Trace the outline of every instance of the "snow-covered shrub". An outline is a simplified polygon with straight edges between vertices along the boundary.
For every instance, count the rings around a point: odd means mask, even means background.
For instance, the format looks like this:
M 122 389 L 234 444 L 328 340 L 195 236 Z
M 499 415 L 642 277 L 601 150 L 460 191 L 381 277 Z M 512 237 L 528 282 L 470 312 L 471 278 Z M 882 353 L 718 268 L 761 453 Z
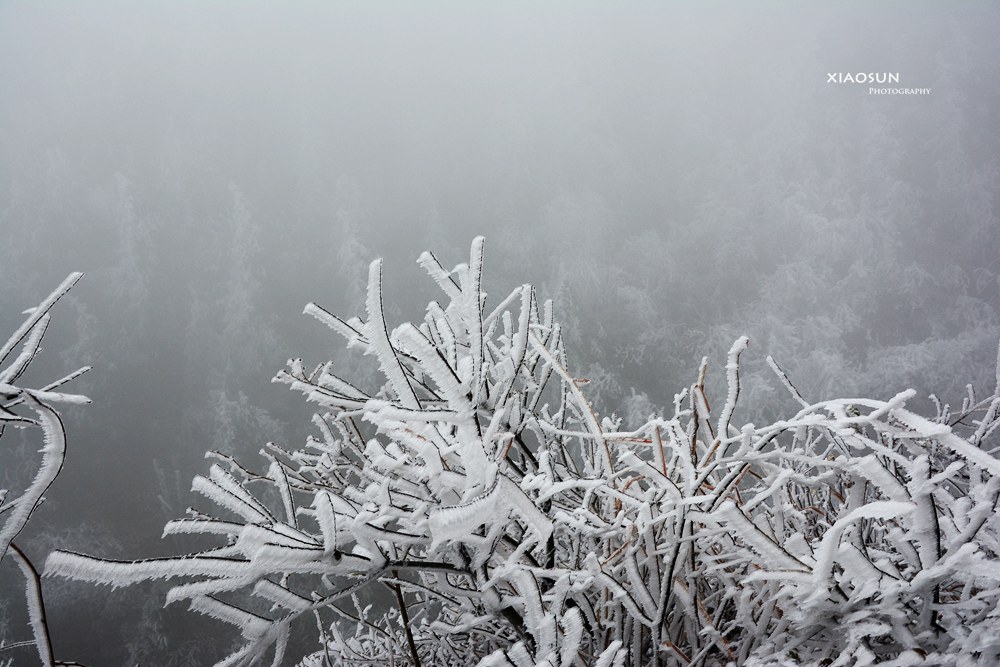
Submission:
M 5 649 L 34 646 L 44 666 L 67 664 L 53 659 L 52 648 L 45 619 L 41 584 L 38 573 L 29 557 L 15 542 L 42 501 L 45 493 L 61 470 L 66 452 L 66 435 L 62 420 L 52 404 L 65 403 L 89 403 L 89 398 L 55 391 L 62 385 L 90 369 L 86 366 L 37 390 L 24 386 L 24 374 L 41 350 L 40 346 L 50 322 L 49 312 L 55 304 L 83 275 L 73 272 L 39 305 L 24 312 L 26 319 L 0 347 L 0 438 L 12 428 L 37 430 L 41 431 L 43 446 L 31 480 L 19 485 L 22 480 L 10 480 L 15 488 L 0 488 L 0 559 L 10 557 L 24 576 L 29 623 L 33 639 L 14 642 L 0 648 Z M 1 447 L 0 454 L 5 469 L 0 469 L 0 475 L 7 473 L 13 458 L 8 448 Z M 9 481 L 0 477 L 0 482 L 6 486 Z
M 549 667 L 750 664 L 990 664 L 1000 659 L 998 520 L 1000 465 L 987 444 L 1000 422 L 1000 393 L 978 401 L 971 392 L 957 413 L 943 405 L 930 420 L 906 409 L 907 392 L 886 401 L 853 398 L 809 404 L 772 361 L 776 376 L 800 406 L 794 416 L 762 427 L 733 424 L 740 396 L 740 357 L 749 343 L 741 337 L 727 355 L 725 400 L 713 410 L 707 397 L 708 361 L 703 361 L 696 383 L 675 396 L 669 411 L 629 433 L 596 415 L 585 395 L 586 380 L 572 375 L 550 302 L 540 303 L 528 284 L 489 307 L 481 285 L 483 240 L 475 240 L 470 261 L 448 272 L 427 252 L 419 261 L 445 294 L 444 304 L 430 303 L 422 323 L 388 328 L 383 317 L 380 262 L 370 265 L 365 318 L 342 319 L 311 303 L 305 310 L 344 338 L 348 347 L 375 358 L 386 384 L 373 390 L 353 385 L 327 363 L 310 371 L 297 359 L 275 377 L 322 408 L 313 420 L 318 434 L 294 452 L 267 444 L 268 471 L 255 473 L 224 454 L 192 487 L 220 508 L 219 515 L 197 512 L 167 525 L 164 533 L 218 535 L 222 547 L 174 558 L 120 562 L 58 551 L 49 558 L 46 572 L 118 586 L 151 579 L 182 578 L 166 598 L 238 627 L 247 642 L 218 665 L 250 665 L 270 655 L 272 665 L 372 665 Z M 319 651 L 290 646 L 292 623 L 311 624 L 319 632 Z M 375 589 L 388 589 L 393 604 L 376 604 Z

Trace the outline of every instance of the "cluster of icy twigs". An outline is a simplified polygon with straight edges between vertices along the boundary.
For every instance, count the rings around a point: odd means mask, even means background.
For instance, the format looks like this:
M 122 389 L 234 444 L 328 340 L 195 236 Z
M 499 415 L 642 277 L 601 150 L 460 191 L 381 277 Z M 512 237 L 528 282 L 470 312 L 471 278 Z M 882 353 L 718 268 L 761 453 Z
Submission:
M 371 264 L 365 319 L 342 320 L 312 303 L 305 310 L 345 338 L 348 346 L 375 357 L 385 383 L 365 389 L 337 376 L 329 363 L 309 372 L 297 359 L 276 377 L 321 407 L 314 420 L 319 436 L 293 452 L 268 444 L 269 470 L 260 475 L 223 456 L 193 488 L 223 510 L 217 516 L 198 512 L 166 525 L 165 534 L 215 534 L 225 542 L 219 548 L 174 558 L 123 562 L 58 551 L 49 557 L 45 572 L 119 586 L 150 579 L 179 578 L 167 602 L 187 600 L 193 609 L 240 627 L 246 643 L 219 666 L 302 660 L 301 665 L 463 665 L 533 667 L 761 664 L 999 664 L 1000 658 L 999 462 L 989 444 L 1000 422 L 1000 392 L 978 401 L 972 391 L 957 412 L 942 405 L 930 420 L 907 409 L 908 391 L 889 400 L 845 399 L 809 404 L 774 363 L 771 367 L 801 408 L 788 419 L 763 426 L 732 424 L 740 393 L 739 360 L 748 340 L 738 339 L 727 356 L 725 402 L 711 409 L 705 390 L 707 362 L 693 385 L 675 397 L 671 413 L 627 434 L 594 413 L 567 362 L 550 302 L 540 304 L 527 284 L 491 308 L 481 287 L 483 241 L 474 241 L 470 261 L 447 272 L 430 253 L 419 259 L 447 299 L 429 304 L 424 322 L 387 329 L 383 315 L 380 262 Z M 314 625 L 320 636 L 320 651 L 291 656 L 290 627 L 300 621 Z M 390 591 L 393 604 L 376 607 L 366 602 L 373 587 Z
M 0 642 L 0 652 L 34 645 L 45 666 L 77 664 L 54 660 L 45 619 L 41 584 L 37 570 L 31 560 L 15 541 L 34 512 L 43 501 L 43 496 L 61 470 L 66 450 L 66 435 L 61 418 L 52 405 L 56 403 L 90 403 L 84 396 L 55 391 L 62 385 L 89 370 L 84 367 L 39 389 L 29 389 L 23 385 L 24 375 L 41 350 L 41 344 L 50 322 L 50 310 L 83 275 L 73 272 L 39 305 L 24 312 L 26 319 L 0 347 L 0 438 L 8 428 L 41 429 L 43 441 L 36 474 L 20 488 L 0 488 L 0 559 L 9 557 L 16 564 L 23 575 L 31 629 L 33 639 L 12 644 Z M 11 481 L 7 475 L 8 470 L 0 469 L 0 483 Z M 13 658 L 7 659 L 0 653 L 0 665 L 12 665 Z

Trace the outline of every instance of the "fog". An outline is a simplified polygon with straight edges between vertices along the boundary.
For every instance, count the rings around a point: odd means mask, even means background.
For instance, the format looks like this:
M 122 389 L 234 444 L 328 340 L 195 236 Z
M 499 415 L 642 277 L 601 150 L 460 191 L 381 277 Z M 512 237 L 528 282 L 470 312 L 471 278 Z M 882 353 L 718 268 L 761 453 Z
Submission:
M 747 333 L 748 421 L 790 408 L 763 361 L 772 354 L 809 400 L 855 395 L 886 398 L 908 387 L 960 403 L 967 383 L 990 390 L 1000 329 L 1000 85 L 999 5 L 995 3 L 425 3 L 213 3 L 7 2 L 0 6 L 0 318 L 5 334 L 72 270 L 87 275 L 58 309 L 37 373 L 44 377 L 88 364 L 95 369 L 75 384 L 94 404 L 65 412 L 70 447 L 66 466 L 23 539 L 38 562 L 55 546 L 122 559 L 178 553 L 185 544 L 159 540 L 162 525 L 191 504 L 190 478 L 208 468 L 203 452 L 216 448 L 259 466 L 258 449 L 269 440 L 297 447 L 311 431 L 309 406 L 269 379 L 293 356 L 313 364 L 335 358 L 367 380 L 365 360 L 349 356 L 330 332 L 300 313 L 309 300 L 343 315 L 361 314 L 368 261 L 385 257 L 385 302 L 392 324 L 419 316 L 437 289 L 414 262 L 428 248 L 448 267 L 465 260 L 474 235 L 487 237 L 485 284 L 492 302 L 526 281 L 555 302 L 572 360 L 600 411 L 634 421 L 672 405 L 673 395 L 694 380 L 702 355 L 718 370 L 733 339 Z M 176 608 L 161 612 L 162 587 L 114 591 L 46 579 L 56 653 L 90 665 L 207 664 L 234 640 L 225 628 Z M 26 636 L 14 569 L 3 563 L 0 639 L 16 641 Z M 828 73 L 899 73 L 897 88 L 929 88 L 930 94 L 869 94 L 869 84 L 827 83 Z M 1 474 L 15 478 L 33 448 L 5 437 Z

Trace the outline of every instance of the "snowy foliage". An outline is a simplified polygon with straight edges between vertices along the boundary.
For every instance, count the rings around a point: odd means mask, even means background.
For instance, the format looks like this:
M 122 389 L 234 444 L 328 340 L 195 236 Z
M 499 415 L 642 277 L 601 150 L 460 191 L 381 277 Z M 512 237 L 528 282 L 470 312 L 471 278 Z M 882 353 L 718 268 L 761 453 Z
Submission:
M 907 409 L 908 391 L 886 401 L 858 398 L 807 402 L 773 361 L 775 376 L 799 407 L 786 419 L 762 426 L 734 424 L 740 405 L 740 360 L 749 340 L 738 339 L 725 359 L 725 401 L 709 406 L 707 359 L 693 385 L 676 395 L 668 411 L 629 433 L 597 415 L 586 398 L 586 380 L 572 375 L 551 303 L 540 303 L 528 284 L 489 307 L 482 286 L 483 244 L 474 240 L 470 261 L 448 272 L 427 252 L 418 260 L 447 298 L 428 305 L 424 321 L 388 329 L 383 315 L 380 261 L 370 266 L 365 317 L 344 320 L 311 303 L 305 310 L 377 363 L 386 383 L 372 392 L 338 376 L 331 363 L 309 370 L 297 359 L 275 378 L 320 407 L 314 421 L 318 435 L 293 452 L 268 443 L 269 468 L 258 474 L 224 455 L 192 487 L 219 508 L 167 524 L 164 534 L 201 534 L 223 540 L 218 548 L 172 558 L 119 562 L 67 552 L 50 555 L 45 572 L 117 586 L 153 579 L 179 579 L 166 601 L 187 601 L 194 610 L 238 627 L 246 642 L 217 665 L 302 664 L 534 667 L 759 664 L 995 664 L 1000 658 L 1000 462 L 993 456 L 1000 415 L 1000 365 L 993 395 L 979 400 L 971 389 L 958 410 L 941 405 L 930 419 Z M 321 647 L 307 656 L 289 640 L 297 622 L 317 629 Z M 390 591 L 392 605 L 376 604 L 375 589 Z
M 0 559 L 9 557 L 18 567 L 25 580 L 25 591 L 30 629 L 33 639 L 17 643 L 16 647 L 34 645 L 44 666 L 68 664 L 54 659 L 46 625 L 41 585 L 38 573 L 28 556 L 14 542 L 43 500 L 43 496 L 62 469 L 66 448 L 66 435 L 62 421 L 52 404 L 65 403 L 88 403 L 89 399 L 83 396 L 55 391 L 62 385 L 89 370 L 87 366 L 36 390 L 23 386 L 24 375 L 41 350 L 40 345 L 51 321 L 49 312 L 58 300 L 83 276 L 79 273 L 72 273 L 38 306 L 25 311 L 26 318 L 0 348 L 0 438 L 10 428 L 39 429 L 42 435 L 41 457 L 33 478 L 22 488 L 0 488 Z M 0 456 L 6 465 L 11 463 L 8 451 L 0 448 Z M 16 646 L 0 646 L 1 650 Z

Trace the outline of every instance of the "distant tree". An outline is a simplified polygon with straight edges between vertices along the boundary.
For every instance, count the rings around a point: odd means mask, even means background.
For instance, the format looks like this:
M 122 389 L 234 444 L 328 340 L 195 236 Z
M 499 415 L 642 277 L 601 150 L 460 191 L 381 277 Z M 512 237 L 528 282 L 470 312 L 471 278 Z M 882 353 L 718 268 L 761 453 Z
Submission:
M 238 627 L 246 643 L 217 664 L 221 667 L 296 660 L 303 666 L 366 665 L 554 667 L 647 665 L 794 664 L 995 664 L 1000 658 L 1000 464 L 993 454 L 1000 421 L 1000 361 L 993 395 L 979 400 L 971 390 L 959 409 L 941 405 L 930 419 L 906 408 L 913 391 L 883 401 L 860 398 L 807 402 L 770 358 L 773 374 L 798 407 L 792 415 L 761 427 L 734 422 L 741 405 L 741 359 L 749 340 L 740 337 L 726 356 L 724 399 L 712 409 L 707 396 L 709 362 L 703 359 L 696 382 L 676 396 L 666 414 L 626 433 L 591 409 L 583 380 L 571 373 L 551 302 L 539 303 L 527 284 L 489 308 L 482 286 L 483 239 L 473 242 L 470 261 L 448 272 L 427 252 L 418 260 L 448 299 L 428 304 L 425 320 L 388 329 L 383 313 L 381 261 L 370 264 L 365 318 L 342 319 L 311 303 L 305 310 L 345 338 L 348 347 L 375 358 L 386 382 L 370 392 L 338 376 L 330 363 L 309 370 L 297 359 L 275 377 L 322 408 L 313 421 L 320 435 L 293 452 L 267 444 L 268 470 L 255 473 L 225 454 L 192 487 L 222 510 L 167 523 L 165 533 L 221 537 L 222 546 L 172 558 L 119 562 L 59 550 L 49 557 L 45 573 L 119 586 L 155 579 L 184 578 L 166 598 Z M 319 649 L 294 646 L 292 625 L 317 628 Z M 393 605 L 374 605 L 374 589 L 388 589 Z
M 66 403 L 71 404 L 90 403 L 86 397 L 57 391 L 59 387 L 87 371 L 90 367 L 84 367 L 39 389 L 23 387 L 23 376 L 40 351 L 40 345 L 50 323 L 49 312 L 55 304 L 83 275 L 74 272 L 38 306 L 25 311 L 26 318 L 0 348 L 0 438 L 7 434 L 9 429 L 28 429 L 41 432 L 43 443 L 35 475 L 20 488 L 0 488 L 0 559 L 11 559 L 23 574 L 31 638 L 10 643 L 0 643 L 0 664 L 13 664 L 4 662 L 2 653 L 7 650 L 35 647 L 44 667 L 79 664 L 54 659 L 47 625 L 41 583 L 38 572 L 27 553 L 18 546 L 16 540 L 44 499 L 44 494 L 61 471 L 66 451 L 66 435 L 62 420 L 52 404 Z M 8 472 L 11 452 L 3 447 L 0 453 Z M 6 486 L 6 480 L 0 480 Z

